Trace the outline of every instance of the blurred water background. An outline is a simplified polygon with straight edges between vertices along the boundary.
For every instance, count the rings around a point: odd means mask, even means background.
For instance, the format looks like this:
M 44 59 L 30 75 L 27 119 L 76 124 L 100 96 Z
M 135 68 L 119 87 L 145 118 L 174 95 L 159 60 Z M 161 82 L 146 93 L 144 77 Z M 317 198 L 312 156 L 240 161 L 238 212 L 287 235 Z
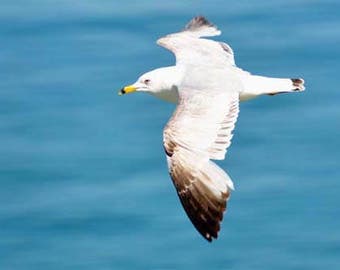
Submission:
M 285 0 L 269 1 L 89 1 L 0 0 L 0 270 L 52 269 L 236 269 L 340 269 L 340 107 L 339 75 L 340 65 L 340 1 Z M 162 129 L 175 107 L 143 94 L 117 97 L 117 89 L 136 80 L 140 74 L 157 67 L 174 64 L 174 56 L 154 43 L 161 36 L 181 29 L 194 16 L 202 13 L 224 32 L 218 39 L 228 42 L 235 51 L 236 61 L 239 66 L 254 73 L 277 77 L 304 77 L 308 89 L 302 94 L 291 94 L 260 98 L 242 104 L 233 142 L 226 160 L 219 163 L 232 177 L 236 186 L 218 240 L 210 245 L 196 232 L 182 209 L 168 174 L 162 146 Z

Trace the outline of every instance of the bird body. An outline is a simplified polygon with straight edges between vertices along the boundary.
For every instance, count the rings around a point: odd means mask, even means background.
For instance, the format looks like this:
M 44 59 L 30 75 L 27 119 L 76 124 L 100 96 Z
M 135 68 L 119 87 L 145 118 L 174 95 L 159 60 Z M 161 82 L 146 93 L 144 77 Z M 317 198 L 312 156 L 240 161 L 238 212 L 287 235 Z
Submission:
M 212 161 L 224 159 L 232 138 L 239 111 L 239 102 L 265 94 L 272 95 L 287 92 L 304 91 L 303 79 L 271 78 L 252 74 L 241 69 L 236 66 L 233 51 L 229 45 L 225 43 L 202 38 L 221 34 L 217 28 L 200 15 L 192 19 L 186 26 L 183 31 L 160 38 L 157 43 L 174 53 L 176 60 L 176 65 L 157 69 L 144 74 L 133 84 L 122 89 L 120 94 L 124 94 L 139 91 L 149 93 L 161 99 L 177 104 L 176 109 L 164 129 L 163 134 L 163 143 L 170 174 L 180 200 L 188 216 L 195 227 L 203 237 L 209 241 L 217 238 L 227 201 L 234 187 L 233 183 L 228 174 Z

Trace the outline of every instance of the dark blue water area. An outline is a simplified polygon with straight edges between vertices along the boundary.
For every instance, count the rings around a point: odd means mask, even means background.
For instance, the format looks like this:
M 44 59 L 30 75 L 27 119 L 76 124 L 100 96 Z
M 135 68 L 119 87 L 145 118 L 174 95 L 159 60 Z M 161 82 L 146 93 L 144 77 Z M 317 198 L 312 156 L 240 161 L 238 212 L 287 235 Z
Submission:
M 253 269 L 340 269 L 340 92 L 339 88 L 340 52 L 340 1 L 285 0 L 273 1 L 68 1 L 5 1 L 0 2 L 0 270 L 52 269 Z M 225 161 L 217 163 L 232 176 L 236 188 L 231 197 L 218 240 L 210 244 L 197 233 L 184 213 L 168 174 L 162 143 L 162 130 L 174 109 L 174 105 L 165 103 L 148 95 L 139 94 L 120 97 L 116 94 L 119 88 L 135 81 L 140 74 L 155 68 L 174 64 L 174 56 L 156 45 L 155 40 L 164 35 L 181 29 L 196 14 L 204 14 L 224 32 L 218 39 L 228 43 L 234 48 L 237 65 L 256 74 L 278 77 L 304 77 L 307 90 L 303 93 L 264 97 L 242 103 L 233 141 Z

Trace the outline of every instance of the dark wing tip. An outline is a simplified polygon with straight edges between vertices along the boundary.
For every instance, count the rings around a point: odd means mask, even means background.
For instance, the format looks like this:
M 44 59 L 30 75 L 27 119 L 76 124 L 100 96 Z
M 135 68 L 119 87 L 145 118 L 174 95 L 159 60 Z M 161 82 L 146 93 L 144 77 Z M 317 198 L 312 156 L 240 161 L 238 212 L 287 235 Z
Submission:
M 197 230 L 207 241 L 212 242 L 213 240 L 218 238 L 218 234 L 220 230 L 220 224 L 223 219 L 223 214 L 226 209 L 226 203 L 230 195 L 230 192 L 224 193 L 222 194 L 222 198 L 218 199 L 214 195 L 210 193 L 208 189 L 196 182 L 197 183 L 192 183 L 192 188 L 187 189 L 177 192 L 184 209 L 193 225 Z
M 195 17 L 185 26 L 185 30 L 194 30 L 203 26 L 214 27 L 215 27 L 214 25 L 207 20 L 204 16 L 200 15 Z

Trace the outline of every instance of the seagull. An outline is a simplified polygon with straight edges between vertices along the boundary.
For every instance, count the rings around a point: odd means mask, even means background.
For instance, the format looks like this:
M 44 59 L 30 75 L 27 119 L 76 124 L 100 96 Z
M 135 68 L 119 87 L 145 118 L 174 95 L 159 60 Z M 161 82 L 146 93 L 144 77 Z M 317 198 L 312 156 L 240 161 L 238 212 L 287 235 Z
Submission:
M 217 239 L 227 202 L 234 187 L 233 182 L 225 171 L 211 160 L 223 160 L 231 143 L 233 132 L 239 113 L 239 102 L 263 95 L 274 95 L 282 93 L 299 92 L 304 90 L 304 80 L 300 78 L 293 79 L 287 78 L 275 78 L 253 75 L 236 66 L 232 49 L 227 43 L 204 38 L 221 35 L 221 31 L 203 16 L 195 16 L 185 27 L 182 31 L 164 36 L 157 40 L 157 44 L 169 50 L 175 55 L 176 65 L 156 69 L 141 75 L 134 84 L 123 87 L 119 92 L 120 95 L 136 92 L 146 92 L 160 99 L 177 104 L 175 111 L 163 130 L 163 143 L 170 175 L 181 203 L 187 215 L 196 229 L 206 240 L 210 241 Z

